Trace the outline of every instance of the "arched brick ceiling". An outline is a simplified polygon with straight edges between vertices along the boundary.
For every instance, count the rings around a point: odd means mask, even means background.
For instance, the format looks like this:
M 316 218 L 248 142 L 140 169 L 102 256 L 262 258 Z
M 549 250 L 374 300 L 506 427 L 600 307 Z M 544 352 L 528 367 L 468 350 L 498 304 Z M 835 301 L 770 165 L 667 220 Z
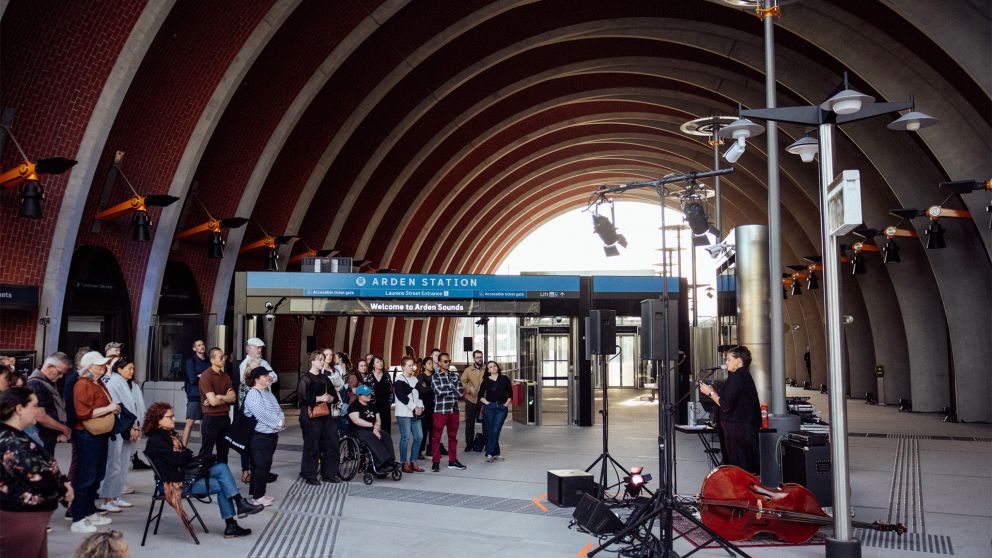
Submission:
M 713 154 L 706 142 L 680 134 L 678 126 L 688 119 L 764 105 L 762 23 L 752 15 L 716 1 L 680 2 L 635 1 L 505 2 L 426 0 L 347 0 L 340 2 L 268 0 L 255 2 L 133 3 L 111 14 L 94 5 L 14 2 L 1 14 L 3 104 L 19 109 L 14 130 L 30 153 L 71 155 L 78 147 L 80 166 L 67 176 L 46 178 L 46 214 L 79 215 L 78 223 L 0 219 L 0 232 L 25 272 L 0 271 L 0 280 L 45 284 L 46 304 L 60 305 L 47 279 L 67 274 L 68 252 L 74 244 L 108 246 L 121 261 L 135 309 L 155 309 L 155 286 L 167 258 L 185 262 L 195 273 L 204 303 L 221 316 L 233 270 L 260 268 L 260 253 L 238 256 L 239 247 L 262 236 L 255 224 L 228 234 L 227 258 L 220 263 L 204 259 L 202 239 L 175 243 L 171 252 L 129 242 L 126 222 L 103 224 L 99 235 L 89 233 L 114 150 L 126 150 L 125 171 L 142 193 L 187 192 L 194 179 L 196 193 L 214 216 L 247 215 L 272 234 L 295 233 L 303 240 L 280 250 L 285 258 L 321 246 L 404 271 L 480 272 L 492 270 L 526 233 L 559 213 L 582 205 L 595 184 L 710 168 Z M 992 175 L 989 50 L 990 13 L 987 4 L 952 0 L 923 7 L 890 1 L 806 0 L 786 5 L 776 23 L 779 106 L 818 102 L 848 69 L 855 86 L 881 100 L 902 100 L 914 92 L 919 109 L 940 117 L 943 125 L 914 134 L 894 134 L 884 129 L 884 119 L 845 127 L 838 135 L 838 167 L 862 169 L 866 222 L 875 227 L 890 224 L 889 207 L 936 204 L 938 181 Z M 989 317 L 974 308 L 988 305 L 990 235 L 973 220 L 948 223 L 948 250 L 926 252 L 918 242 L 904 242 L 902 268 L 876 266 L 871 275 L 846 282 L 880 360 L 915 351 L 925 338 L 951 338 L 952 356 L 914 354 L 909 369 L 970 369 L 989 359 Z M 819 251 L 816 168 L 782 155 L 784 254 L 788 260 Z M 766 154 L 760 137 L 723 181 L 725 226 L 765 220 Z M 198 204 L 187 199 L 182 210 L 153 211 L 157 246 L 169 246 L 174 232 L 204 220 Z M 365 341 L 389 329 L 394 336 L 410 329 L 420 345 L 445 336 L 451 324 L 360 321 Z M 952 198 L 948 204 L 983 216 L 986 199 L 977 194 Z M 38 43 L 26 31 L 44 22 L 56 39 Z M 818 314 L 817 303 L 789 301 L 787 311 Z M 29 336 L 2 332 L 0 345 L 23 345 Z M 781 126 L 783 147 L 805 130 Z M 964 278 L 984 292 L 971 293 L 955 287 Z M 28 261 L 25 245 L 48 256 Z M 110 199 L 128 194 L 119 180 Z M 13 208 L 6 193 L 1 207 Z

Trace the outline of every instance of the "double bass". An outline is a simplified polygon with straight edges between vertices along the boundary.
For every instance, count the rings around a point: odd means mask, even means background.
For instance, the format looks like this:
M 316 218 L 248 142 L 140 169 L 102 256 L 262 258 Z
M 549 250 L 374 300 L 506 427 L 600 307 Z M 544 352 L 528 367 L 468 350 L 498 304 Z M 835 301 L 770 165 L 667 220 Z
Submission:
M 712 470 L 703 481 L 698 502 L 702 523 L 727 540 L 749 540 L 759 533 L 767 533 L 784 542 L 795 544 L 805 543 L 815 535 L 821 526 L 833 524 L 833 519 L 824 512 L 811 492 L 799 484 L 787 483 L 779 488 L 771 488 L 761 485 L 759 477 L 738 467 L 726 465 Z M 901 535 L 907 531 L 902 524 L 891 524 L 880 522 L 869 523 L 852 521 L 852 526 L 883 531 L 894 531 Z

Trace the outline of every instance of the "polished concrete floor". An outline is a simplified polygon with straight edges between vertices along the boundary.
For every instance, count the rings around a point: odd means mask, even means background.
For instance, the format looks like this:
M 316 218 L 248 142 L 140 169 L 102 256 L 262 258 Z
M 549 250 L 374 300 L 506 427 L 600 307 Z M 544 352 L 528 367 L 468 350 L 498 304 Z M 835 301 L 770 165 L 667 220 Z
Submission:
M 197 504 L 211 533 L 201 534 L 199 546 L 183 531 L 172 510 L 166 508 L 157 536 L 149 532 L 147 545 L 139 547 L 150 500 L 152 477 L 149 472 L 131 472 L 127 482 L 138 491 L 128 498 L 136 507 L 112 516 L 112 527 L 123 532 L 135 556 L 175 558 L 185 552 L 215 557 L 372 556 L 430 557 L 451 554 L 478 556 L 577 557 L 598 540 L 568 527 L 572 509 L 560 509 L 546 501 L 547 469 L 585 469 L 602 452 L 600 427 L 526 426 L 507 421 L 501 444 L 507 461 L 488 464 L 478 452 L 458 456 L 468 470 L 448 470 L 443 459 L 441 472 L 406 475 L 401 481 L 379 480 L 367 487 L 357 479 L 348 484 L 309 487 L 297 481 L 302 440 L 295 417 L 288 419 L 292 426 L 281 437 L 274 470 L 281 476 L 268 490 L 277 498 L 273 507 L 239 522 L 254 531 L 250 537 L 222 539 L 223 525 L 215 504 Z M 852 501 L 858 521 L 901 521 L 911 532 L 902 537 L 857 531 L 864 537 L 863 557 L 927 556 L 992 557 L 992 426 L 985 424 L 949 424 L 932 414 L 900 413 L 892 406 L 868 406 L 854 399 L 849 402 Z M 657 472 L 657 405 L 634 390 L 611 391 L 610 451 L 625 467 L 643 465 L 647 472 Z M 677 488 L 681 495 L 694 495 L 711 466 L 696 435 L 677 435 Z M 71 556 L 81 539 L 57 513 L 51 521 L 50 556 Z M 824 556 L 823 545 L 783 546 L 748 546 L 744 550 L 752 556 L 785 557 Z M 790 395 L 807 395 L 826 414 L 826 395 L 790 388 Z M 61 465 L 67 469 L 69 448 L 61 444 L 56 453 Z M 681 555 L 695 548 L 680 540 L 674 546 Z M 726 556 L 721 550 L 705 549 L 698 556 Z M 237 456 L 229 460 L 237 477 Z

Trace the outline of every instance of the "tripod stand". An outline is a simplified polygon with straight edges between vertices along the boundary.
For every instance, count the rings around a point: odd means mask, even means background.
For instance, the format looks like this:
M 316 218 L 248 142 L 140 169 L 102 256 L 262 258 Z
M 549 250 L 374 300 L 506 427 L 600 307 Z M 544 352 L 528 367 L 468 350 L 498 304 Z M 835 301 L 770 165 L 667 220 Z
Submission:
M 609 454 L 608 445 L 608 384 L 606 370 L 606 355 L 597 355 L 597 363 L 602 381 L 602 392 L 603 406 L 600 412 L 602 416 L 602 435 L 603 451 L 585 471 L 588 472 L 600 464 L 599 486 L 599 492 L 605 500 L 608 489 L 612 487 L 608 485 L 608 466 L 612 464 L 614 468 L 618 468 L 629 476 L 630 472 L 623 467 L 618 461 Z
M 671 401 L 671 386 L 675 383 L 673 370 L 663 370 L 661 361 L 654 361 L 660 373 L 665 373 L 665 379 L 659 378 L 659 445 L 663 450 L 661 487 L 653 496 L 643 511 L 639 513 L 626 526 L 600 545 L 588 552 L 588 556 L 593 556 L 611 545 L 622 541 L 629 536 L 641 544 L 636 556 L 654 558 L 679 558 L 673 548 L 674 541 L 686 535 L 674 536 L 673 525 L 674 516 L 678 514 L 695 526 L 689 531 L 702 530 L 709 536 L 709 540 L 685 555 L 688 556 L 714 542 L 727 551 L 728 555 L 749 558 L 748 554 L 716 533 L 696 518 L 686 504 L 676 498 L 673 491 L 674 473 L 674 418 L 675 406 Z M 657 521 L 660 529 L 660 538 L 653 533 Z

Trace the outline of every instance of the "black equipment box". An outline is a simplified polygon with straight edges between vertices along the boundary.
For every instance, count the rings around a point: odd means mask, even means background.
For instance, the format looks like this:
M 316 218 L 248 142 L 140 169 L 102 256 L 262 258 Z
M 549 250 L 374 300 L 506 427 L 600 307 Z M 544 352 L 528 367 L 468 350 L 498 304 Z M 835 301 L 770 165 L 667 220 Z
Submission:
M 560 507 L 573 507 L 577 505 L 582 495 L 586 493 L 594 493 L 596 489 L 592 474 L 581 470 L 548 470 L 548 501 Z
M 786 439 L 780 443 L 783 451 L 782 468 L 783 482 L 800 484 L 810 490 L 822 507 L 833 507 L 832 480 L 832 469 L 829 444 L 821 445 L 807 445 Z
M 828 444 L 828 435 L 823 433 L 804 431 L 794 431 L 788 433 L 787 440 L 798 445 L 813 446 L 824 446 Z

